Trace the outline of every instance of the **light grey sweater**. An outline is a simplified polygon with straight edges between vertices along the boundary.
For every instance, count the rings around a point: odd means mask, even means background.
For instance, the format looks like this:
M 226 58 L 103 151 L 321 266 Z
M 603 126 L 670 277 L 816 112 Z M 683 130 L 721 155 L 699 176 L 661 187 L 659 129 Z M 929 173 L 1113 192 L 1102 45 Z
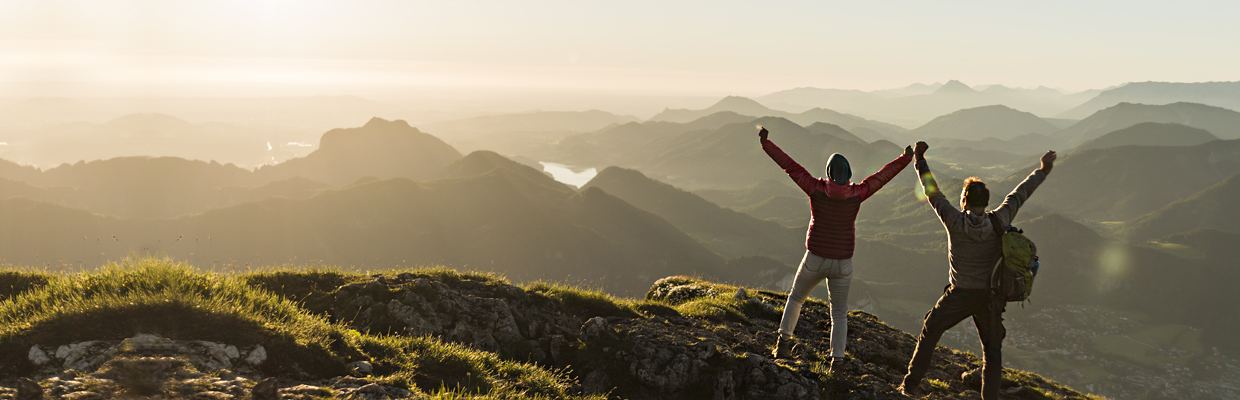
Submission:
M 949 282 L 956 287 L 968 289 L 987 289 L 991 271 L 1001 256 L 1001 241 L 990 220 L 986 215 L 960 211 L 950 202 L 940 190 L 924 158 L 915 164 L 923 189 L 929 203 L 939 217 L 948 232 Z M 1018 185 L 1013 191 L 1006 196 L 1002 204 L 991 212 L 1006 226 L 1014 219 L 1018 210 L 1033 192 L 1046 179 L 1046 174 L 1039 170 L 1035 170 Z

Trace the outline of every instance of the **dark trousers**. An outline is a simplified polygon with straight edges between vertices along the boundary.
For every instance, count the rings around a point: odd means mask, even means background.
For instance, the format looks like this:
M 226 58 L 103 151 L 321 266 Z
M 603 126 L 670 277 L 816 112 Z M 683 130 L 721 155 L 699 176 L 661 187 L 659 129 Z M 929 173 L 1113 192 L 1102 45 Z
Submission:
M 1001 300 L 994 300 L 987 289 L 965 289 L 949 286 L 933 308 L 926 315 L 918 342 L 903 383 L 907 387 L 913 387 L 921 382 L 931 364 L 932 353 L 944 332 L 961 322 L 966 318 L 972 317 L 980 338 L 984 354 L 982 396 L 985 400 L 998 399 L 1002 373 L 1001 346 L 1006 333 L 1002 323 L 1002 314 L 1005 310 L 1005 303 Z

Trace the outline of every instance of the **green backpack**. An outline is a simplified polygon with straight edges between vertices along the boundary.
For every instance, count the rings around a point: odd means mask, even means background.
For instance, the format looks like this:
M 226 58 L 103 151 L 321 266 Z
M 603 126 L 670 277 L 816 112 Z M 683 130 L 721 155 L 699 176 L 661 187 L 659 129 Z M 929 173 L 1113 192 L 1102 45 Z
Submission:
M 1024 235 L 1022 230 L 1012 226 L 1001 227 L 1000 220 L 991 213 L 988 214 L 996 231 L 1001 237 L 1002 245 L 1002 256 L 993 269 L 990 281 L 990 288 L 993 296 L 1000 298 L 1008 302 L 1019 302 L 1027 300 L 1032 290 L 1033 283 L 1037 273 L 1039 265 L 1036 247 L 1033 242 Z

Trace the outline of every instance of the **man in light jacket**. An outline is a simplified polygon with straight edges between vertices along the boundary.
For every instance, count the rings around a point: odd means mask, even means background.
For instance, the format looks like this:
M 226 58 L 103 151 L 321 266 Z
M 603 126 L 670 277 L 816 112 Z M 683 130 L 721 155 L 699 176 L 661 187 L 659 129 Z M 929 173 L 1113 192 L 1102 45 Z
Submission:
M 899 390 L 909 397 L 923 395 L 928 391 L 920 384 L 930 365 L 933 351 L 944 332 L 967 318 L 972 317 L 983 346 L 984 360 L 982 372 L 982 399 L 997 400 L 1002 374 L 1001 347 L 1005 332 L 1002 322 L 1002 314 L 1005 310 L 1005 301 L 992 296 L 989 289 L 990 275 L 1002 255 L 1001 238 L 994 225 L 995 221 L 1005 228 L 1015 217 L 1018 210 L 1052 170 L 1057 154 L 1050 150 L 1041 157 L 1041 167 L 1035 170 L 1008 195 L 1000 206 L 991 212 L 986 211 L 990 194 L 984 182 L 975 177 L 966 180 L 961 196 L 961 210 L 956 209 L 940 190 L 923 156 L 929 146 L 924 142 L 918 142 L 914 150 L 915 168 L 928 201 L 948 232 L 949 283 L 942 296 L 925 317 L 923 327 L 905 377 Z

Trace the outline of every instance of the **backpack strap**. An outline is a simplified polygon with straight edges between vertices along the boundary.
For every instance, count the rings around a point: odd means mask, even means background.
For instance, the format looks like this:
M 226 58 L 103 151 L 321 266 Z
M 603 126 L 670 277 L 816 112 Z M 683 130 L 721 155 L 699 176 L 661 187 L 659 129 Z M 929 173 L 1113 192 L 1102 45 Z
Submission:
M 999 236 L 1002 236 L 1007 231 L 1007 227 L 1002 225 L 1001 222 L 997 216 L 995 216 L 993 212 L 986 212 L 987 217 L 989 218 L 992 224 L 992 227 Z
M 1000 257 L 993 267 L 992 272 L 988 281 L 987 287 L 992 297 L 998 297 L 997 288 L 994 287 L 1000 269 L 1004 262 L 1004 258 L 1000 250 Z M 989 218 L 992 224 L 992 227 L 1000 238 L 1006 233 L 1006 227 L 1001 226 L 1000 219 L 991 212 L 986 212 L 987 217 Z

